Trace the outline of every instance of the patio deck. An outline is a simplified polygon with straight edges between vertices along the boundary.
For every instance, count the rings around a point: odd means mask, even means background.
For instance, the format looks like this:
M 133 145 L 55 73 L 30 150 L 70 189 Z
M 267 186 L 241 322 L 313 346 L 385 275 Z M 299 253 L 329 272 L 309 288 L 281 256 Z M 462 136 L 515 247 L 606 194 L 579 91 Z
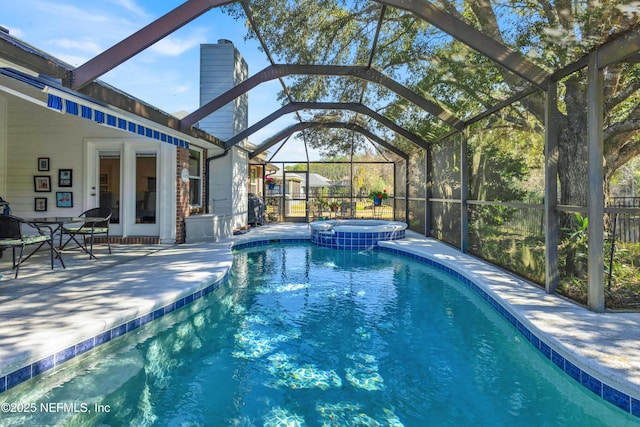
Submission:
M 221 242 L 177 245 L 117 245 L 110 256 L 100 245 L 96 251 L 98 259 L 90 261 L 85 253 L 78 251 L 63 253 L 67 269 L 50 270 L 46 259 L 31 259 L 21 270 L 20 279 L 13 279 L 11 268 L 11 252 L 6 252 L 0 262 L 0 364 L 0 379 L 20 368 L 86 340 L 193 293 L 224 277 L 232 262 L 230 243 L 310 237 L 307 224 L 273 224 L 251 229 L 246 233 Z M 503 271 L 430 238 L 407 231 L 407 239 L 380 243 L 386 247 L 412 253 L 435 261 L 471 279 L 490 296 L 507 303 L 506 308 L 529 330 L 545 340 L 553 350 L 567 361 L 618 390 L 631 396 L 630 411 L 640 415 L 640 377 L 640 313 L 612 313 L 596 314 L 507 274 Z

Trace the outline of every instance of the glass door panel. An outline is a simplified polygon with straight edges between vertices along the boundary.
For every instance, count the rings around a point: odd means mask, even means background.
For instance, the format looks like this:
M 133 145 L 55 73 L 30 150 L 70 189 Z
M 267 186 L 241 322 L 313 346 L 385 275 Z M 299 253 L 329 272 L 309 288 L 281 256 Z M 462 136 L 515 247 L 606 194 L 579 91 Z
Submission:
M 135 166 L 136 213 L 136 224 L 156 224 L 157 220 L 157 203 L 156 192 L 157 170 L 157 157 L 156 153 L 136 153 Z
M 120 224 L 120 218 L 121 194 L 120 189 L 121 167 L 121 155 L 119 151 L 100 151 L 98 156 L 99 160 L 99 207 L 107 207 L 111 209 L 112 213 L 111 224 Z

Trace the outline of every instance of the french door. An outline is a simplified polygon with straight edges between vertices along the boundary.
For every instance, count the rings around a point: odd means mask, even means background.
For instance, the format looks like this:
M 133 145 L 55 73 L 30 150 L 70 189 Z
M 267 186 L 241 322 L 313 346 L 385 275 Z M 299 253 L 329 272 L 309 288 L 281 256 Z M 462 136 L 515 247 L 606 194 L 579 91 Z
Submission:
M 159 208 L 161 202 L 162 194 L 158 192 L 160 164 L 159 159 L 160 147 L 156 144 L 137 141 L 129 143 L 123 142 L 88 142 L 88 153 L 86 174 L 89 185 L 85 209 L 97 206 L 111 207 L 112 215 L 110 235 L 126 236 L 159 236 L 162 219 L 162 212 Z

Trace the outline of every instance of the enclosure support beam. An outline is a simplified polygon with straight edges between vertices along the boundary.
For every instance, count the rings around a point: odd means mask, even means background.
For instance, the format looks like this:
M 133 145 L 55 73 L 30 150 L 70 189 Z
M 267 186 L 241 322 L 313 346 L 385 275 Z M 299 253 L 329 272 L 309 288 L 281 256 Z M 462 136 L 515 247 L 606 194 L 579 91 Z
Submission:
M 404 221 L 408 226 L 410 222 L 409 213 L 409 194 L 410 184 L 409 186 L 410 170 L 409 172 L 410 165 L 409 158 L 405 159 L 405 178 L 404 176 L 405 182 L 405 219 Z
M 150 24 L 73 70 L 71 78 L 71 89 L 78 90 L 157 42 L 213 8 L 235 2 L 235 0 L 188 0 Z
M 460 187 L 461 211 L 460 248 L 463 253 L 467 253 L 469 236 L 468 229 L 468 182 L 469 178 L 468 155 L 468 139 L 469 129 L 465 128 L 464 132 L 460 134 L 461 138 L 460 151 L 460 175 L 461 183 Z
M 268 81 L 292 75 L 331 76 L 353 77 L 375 83 L 383 86 L 416 105 L 422 109 L 453 128 L 460 130 L 464 128 L 464 123 L 450 112 L 437 104 L 425 98 L 375 69 L 359 66 L 354 66 L 299 64 L 276 64 L 268 67 L 240 83 L 185 117 L 180 122 L 181 129 L 187 129 L 224 106 L 228 103 L 259 85 Z
M 430 233 L 432 229 L 432 225 L 431 204 L 430 199 L 432 195 L 432 187 L 433 183 L 432 170 L 432 159 L 431 152 L 432 148 L 428 147 L 425 151 L 425 166 L 424 164 L 426 181 L 425 196 L 425 236 L 430 237 Z
M 436 6 L 431 1 L 423 0 L 377 0 L 378 2 L 406 10 L 411 12 L 485 56 L 519 76 L 541 88 L 546 89 L 547 73 L 524 56 L 511 50 L 493 38 L 485 34 L 458 18 Z
M 589 55 L 588 76 L 588 91 L 587 132 L 589 176 L 588 203 L 588 309 L 597 312 L 604 312 L 604 191 L 603 187 L 604 177 L 603 152 L 603 71 L 599 68 L 597 60 L 597 51 Z
M 387 149 L 403 159 L 408 159 L 408 155 L 378 136 L 372 133 L 368 130 L 352 123 L 332 122 L 304 122 L 290 126 L 267 140 L 250 153 L 249 159 L 254 158 L 261 153 L 267 150 L 280 141 L 293 134 L 304 130 L 308 128 L 345 129 L 357 132 Z
M 559 226 L 558 213 L 556 209 L 557 203 L 557 175 L 558 171 L 557 167 L 559 154 L 558 149 L 558 120 L 557 97 L 557 81 L 551 80 L 546 92 L 545 105 L 545 176 L 544 174 L 545 188 L 544 202 L 545 208 L 544 214 L 545 218 L 545 286 L 547 293 L 555 293 L 558 285 L 558 244 Z

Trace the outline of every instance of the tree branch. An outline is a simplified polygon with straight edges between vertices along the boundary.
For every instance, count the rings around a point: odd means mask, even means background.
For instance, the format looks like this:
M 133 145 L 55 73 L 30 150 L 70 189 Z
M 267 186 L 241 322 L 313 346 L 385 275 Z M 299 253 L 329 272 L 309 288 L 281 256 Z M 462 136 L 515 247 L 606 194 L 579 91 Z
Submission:
M 624 134 L 632 134 L 640 132 L 640 119 L 636 119 L 632 120 L 630 119 L 610 125 L 604 131 L 603 137 L 605 142 L 605 147 L 608 149 L 615 149 L 617 144 L 612 144 L 608 142 L 613 140 L 617 137 Z M 618 144 L 623 146 L 624 141 Z
M 627 85 L 622 91 L 618 92 L 614 97 L 606 97 L 604 106 L 606 112 L 610 111 L 614 107 L 618 105 L 623 102 L 632 95 L 634 95 L 640 88 L 640 79 L 636 79 L 626 83 Z
M 615 171 L 636 156 L 639 151 L 640 153 L 640 139 L 624 144 L 618 151 L 609 153 L 610 155 L 606 157 L 605 174 L 606 177 L 610 177 Z

